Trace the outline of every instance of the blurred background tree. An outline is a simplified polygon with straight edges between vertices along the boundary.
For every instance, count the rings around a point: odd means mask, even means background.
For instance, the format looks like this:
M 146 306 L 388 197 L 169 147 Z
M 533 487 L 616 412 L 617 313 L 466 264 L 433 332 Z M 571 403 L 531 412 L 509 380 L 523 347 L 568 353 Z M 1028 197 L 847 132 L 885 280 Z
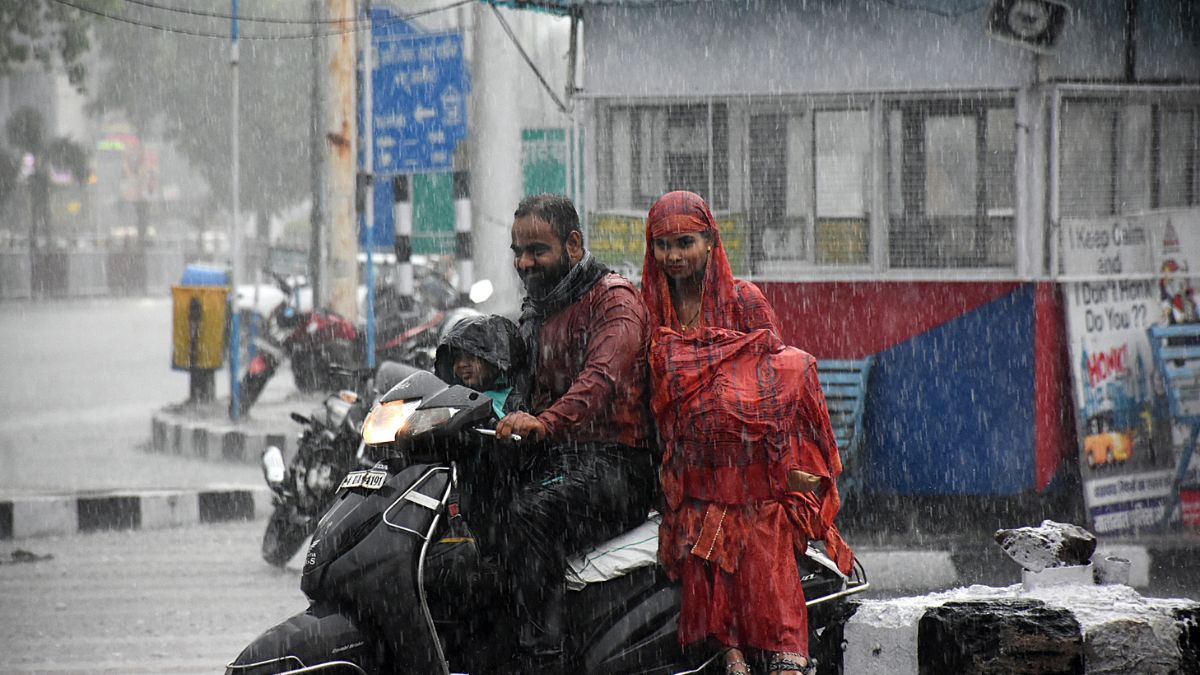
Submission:
M 92 97 L 92 110 L 98 114 L 120 113 L 143 138 L 155 135 L 173 143 L 207 182 L 213 202 L 222 207 L 231 203 L 231 132 L 230 20 L 219 15 L 230 12 L 228 0 L 197 0 L 186 5 L 189 13 L 155 10 L 125 2 L 120 14 L 129 19 L 162 27 L 159 31 L 116 21 L 96 21 L 94 31 L 101 63 Z M 308 3 L 270 0 L 254 3 L 254 15 L 296 21 L 292 23 L 241 22 L 240 53 L 240 202 L 244 211 L 258 213 L 260 222 L 309 197 L 311 40 L 301 36 L 330 32 L 329 26 L 308 24 Z
M 90 48 L 89 29 L 91 22 L 89 16 L 63 4 L 47 0 L 0 0 L 0 78 L 13 73 L 15 69 L 32 60 L 40 62 L 49 68 L 57 55 L 66 72 L 70 83 L 82 91 L 87 74 L 87 69 L 83 58 Z M 93 1 L 93 6 L 99 9 L 113 6 L 118 0 Z

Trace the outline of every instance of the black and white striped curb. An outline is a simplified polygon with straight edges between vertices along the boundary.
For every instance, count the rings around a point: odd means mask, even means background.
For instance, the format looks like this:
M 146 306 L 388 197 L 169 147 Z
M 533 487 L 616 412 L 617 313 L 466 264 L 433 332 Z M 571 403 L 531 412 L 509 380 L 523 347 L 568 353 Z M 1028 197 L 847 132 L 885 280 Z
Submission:
M 151 424 L 151 450 L 158 453 L 205 459 L 230 461 L 258 465 L 264 448 L 273 445 L 287 451 L 296 449 L 296 433 L 281 425 L 277 428 L 259 423 L 255 425 L 235 425 L 227 421 L 221 422 L 205 419 L 194 419 L 164 411 L 154 413 Z M 290 422 L 291 427 L 297 427 L 296 423 Z
M 899 675 L 1010 673 L 1052 673 L 1066 675 L 1101 673 L 1200 673 L 1200 604 L 1193 600 L 1144 598 L 1129 586 L 1072 585 L 1026 591 L 1020 584 L 1004 588 L 974 586 L 931 595 L 849 603 L 853 615 L 834 629 L 842 631 L 842 672 Z
M 24 496 L 0 497 L 0 540 L 61 535 L 112 529 L 159 529 L 203 523 L 253 519 L 266 516 L 272 507 L 270 491 L 264 486 L 216 486 L 197 490 L 115 491 L 56 496 Z

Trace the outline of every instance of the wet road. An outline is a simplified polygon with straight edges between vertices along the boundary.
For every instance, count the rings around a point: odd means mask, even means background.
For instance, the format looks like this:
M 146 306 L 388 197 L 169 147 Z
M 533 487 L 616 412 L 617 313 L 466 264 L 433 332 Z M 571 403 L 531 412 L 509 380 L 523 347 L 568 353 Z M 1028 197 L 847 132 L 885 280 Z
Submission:
M 218 673 L 254 637 L 273 624 L 306 607 L 297 572 L 272 569 L 257 556 L 265 520 L 158 531 L 106 532 L 62 538 L 0 542 L 0 560 L 8 562 L 17 548 L 39 555 L 53 555 L 53 559 L 0 565 L 0 673 Z
M 149 442 L 151 415 L 163 405 L 185 401 L 188 391 L 188 375 L 170 369 L 171 329 L 171 302 L 167 297 L 0 303 L 0 422 L 0 494 L 43 494 L 102 489 L 193 488 L 220 483 L 258 484 L 261 480 L 257 467 L 227 463 L 199 462 L 186 458 L 151 455 L 138 449 Z M 218 395 L 228 394 L 228 377 L 225 370 L 217 375 Z

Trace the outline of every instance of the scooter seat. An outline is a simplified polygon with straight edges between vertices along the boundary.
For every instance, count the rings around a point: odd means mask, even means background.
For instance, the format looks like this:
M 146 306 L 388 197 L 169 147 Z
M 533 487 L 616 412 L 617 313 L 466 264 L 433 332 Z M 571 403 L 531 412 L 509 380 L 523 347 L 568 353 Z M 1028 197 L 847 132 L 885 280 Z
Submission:
M 568 590 L 579 591 L 589 584 L 607 581 L 623 576 L 636 569 L 657 564 L 658 533 L 661 516 L 658 512 L 651 512 L 646 521 L 637 527 L 600 544 L 587 551 L 571 557 L 567 562 L 566 581 Z

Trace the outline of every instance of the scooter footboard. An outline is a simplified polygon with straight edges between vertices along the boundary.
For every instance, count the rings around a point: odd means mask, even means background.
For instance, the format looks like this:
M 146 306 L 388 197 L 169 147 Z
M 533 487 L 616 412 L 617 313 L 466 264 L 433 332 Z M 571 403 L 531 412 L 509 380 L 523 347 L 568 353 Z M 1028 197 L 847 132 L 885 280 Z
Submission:
M 347 617 L 334 611 L 321 613 L 311 608 L 267 630 L 246 647 L 226 668 L 226 675 L 279 675 L 287 673 L 319 673 L 331 675 L 360 675 L 379 672 L 384 655 L 376 653 L 378 641 L 367 639 Z

